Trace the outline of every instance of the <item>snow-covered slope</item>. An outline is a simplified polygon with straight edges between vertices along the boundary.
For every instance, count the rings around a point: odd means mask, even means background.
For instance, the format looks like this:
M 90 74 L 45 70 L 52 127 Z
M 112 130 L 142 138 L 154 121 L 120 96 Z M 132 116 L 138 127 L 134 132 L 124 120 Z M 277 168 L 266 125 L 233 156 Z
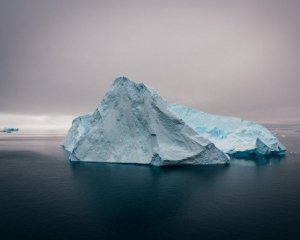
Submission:
M 220 149 L 226 153 L 236 157 L 247 157 L 253 155 L 266 155 L 275 154 L 280 155 L 285 153 L 285 147 L 279 142 L 277 138 L 270 133 L 266 128 L 256 123 L 233 117 L 218 116 L 210 114 L 177 104 L 171 104 L 170 108 L 201 136 L 208 139 L 216 145 Z
M 94 112 L 74 119 L 73 123 L 65 139 L 63 144 L 66 150 L 70 152 L 70 160 L 105 162 L 125 163 L 151 164 L 156 166 L 178 164 L 223 164 L 228 162 L 229 158 L 212 143 L 206 139 L 201 137 L 169 108 L 167 102 L 161 98 L 157 92 L 141 83 L 139 84 L 133 82 L 124 77 L 115 80 L 111 88 L 106 94 L 101 103 Z

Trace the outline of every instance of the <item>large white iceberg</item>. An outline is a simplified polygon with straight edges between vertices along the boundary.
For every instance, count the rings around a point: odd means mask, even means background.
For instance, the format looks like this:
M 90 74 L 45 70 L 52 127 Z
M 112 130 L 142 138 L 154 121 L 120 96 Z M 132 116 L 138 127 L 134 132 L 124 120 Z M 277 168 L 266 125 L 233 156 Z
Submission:
M 199 136 L 199 135 L 169 108 L 169 104 L 154 90 L 141 83 L 139 84 L 133 82 L 124 77 L 115 80 L 111 88 L 106 94 L 101 103 L 93 113 L 78 117 L 74 119 L 71 127 L 64 141 L 63 146 L 70 154 L 69 158 L 73 161 L 83 161 L 125 163 L 152 164 L 156 166 L 184 164 L 223 164 L 229 162 L 229 157 L 208 140 Z
M 170 108 L 201 136 L 208 139 L 216 145 L 220 149 L 231 156 L 238 157 L 260 156 L 271 155 L 283 155 L 287 149 L 278 141 L 278 139 L 274 136 L 264 127 L 253 122 L 233 117 L 218 116 L 199 111 L 179 104 L 171 104 Z

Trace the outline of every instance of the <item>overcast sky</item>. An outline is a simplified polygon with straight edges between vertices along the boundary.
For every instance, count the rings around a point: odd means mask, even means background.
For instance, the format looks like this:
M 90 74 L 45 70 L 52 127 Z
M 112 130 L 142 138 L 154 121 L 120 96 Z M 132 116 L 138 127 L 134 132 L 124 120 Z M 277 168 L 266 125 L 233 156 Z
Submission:
M 65 0 L 0 0 L 0 126 L 11 121 L 17 125 L 24 118 L 49 117 L 67 119 L 63 116 L 73 116 L 93 111 L 115 78 L 119 76 L 126 76 L 132 80 L 145 83 L 153 87 L 169 102 L 179 102 L 211 113 L 237 116 L 261 122 L 278 122 L 299 123 L 300 115 L 300 1 L 282 0 L 215 1 L 211 0 L 134 1 L 122 0 L 113 1 Z

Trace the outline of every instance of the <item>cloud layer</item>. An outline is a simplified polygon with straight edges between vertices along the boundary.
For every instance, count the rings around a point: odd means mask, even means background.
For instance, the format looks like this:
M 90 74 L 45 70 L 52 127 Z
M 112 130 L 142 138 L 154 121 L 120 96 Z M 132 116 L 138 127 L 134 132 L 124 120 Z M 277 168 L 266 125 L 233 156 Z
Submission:
M 297 122 L 300 118 L 300 47 L 300 2 L 291 0 L 273 1 L 191 1 L 83 1 L 1 0 L 0 5 L 0 114 L 51 115 L 75 115 L 92 111 L 104 95 L 114 78 L 124 75 L 135 81 L 142 82 L 154 87 L 170 102 L 178 102 L 210 112 L 219 114 L 234 115 L 262 122 Z

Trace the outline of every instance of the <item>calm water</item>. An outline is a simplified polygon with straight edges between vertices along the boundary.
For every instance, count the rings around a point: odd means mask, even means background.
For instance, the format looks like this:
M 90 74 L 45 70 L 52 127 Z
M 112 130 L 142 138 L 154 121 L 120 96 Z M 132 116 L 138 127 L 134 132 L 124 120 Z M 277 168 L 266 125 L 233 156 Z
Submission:
M 60 145 L 64 136 L 60 133 L 34 133 L 0 134 L 0 240 L 20 239 L 178 239 L 300 239 L 300 134 L 294 127 L 275 130 L 289 151 L 287 157 L 280 159 L 276 158 L 257 161 L 243 160 L 234 160 L 230 166 L 196 166 L 176 168 L 160 168 L 144 166 L 95 163 L 69 163 Z

